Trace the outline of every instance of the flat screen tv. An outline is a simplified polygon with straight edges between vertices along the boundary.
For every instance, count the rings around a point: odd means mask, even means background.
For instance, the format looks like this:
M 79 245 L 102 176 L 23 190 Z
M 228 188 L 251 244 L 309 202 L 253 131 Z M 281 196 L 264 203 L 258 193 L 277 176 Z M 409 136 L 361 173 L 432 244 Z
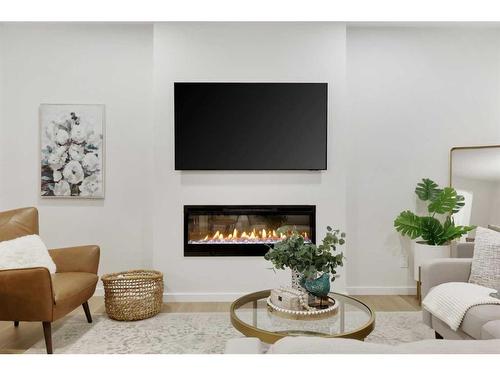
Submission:
M 175 170 L 325 170 L 327 166 L 327 83 L 194 83 L 176 82 L 174 86 L 175 112 Z

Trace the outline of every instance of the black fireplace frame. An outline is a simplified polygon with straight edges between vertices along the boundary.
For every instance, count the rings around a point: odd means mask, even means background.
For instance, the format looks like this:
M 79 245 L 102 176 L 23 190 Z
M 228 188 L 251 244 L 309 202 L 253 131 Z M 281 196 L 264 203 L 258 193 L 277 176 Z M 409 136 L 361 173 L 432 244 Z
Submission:
M 183 232 L 184 252 L 185 257 L 224 256 L 262 256 L 270 249 L 266 244 L 188 244 L 188 219 L 190 214 L 240 214 L 258 214 L 263 212 L 290 215 L 294 214 L 309 215 L 309 219 L 311 228 L 310 239 L 314 244 L 316 240 L 316 205 L 184 205 L 184 228 Z

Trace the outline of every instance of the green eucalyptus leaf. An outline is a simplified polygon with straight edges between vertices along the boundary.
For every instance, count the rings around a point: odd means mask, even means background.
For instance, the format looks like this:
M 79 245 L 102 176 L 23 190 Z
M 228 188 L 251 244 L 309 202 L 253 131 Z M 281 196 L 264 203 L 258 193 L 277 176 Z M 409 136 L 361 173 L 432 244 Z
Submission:
M 303 237 L 295 231 L 285 239 L 273 245 L 271 250 L 266 253 L 264 258 L 272 263 L 275 269 L 281 269 L 288 268 L 293 269 L 307 277 L 313 277 L 319 272 L 331 272 L 337 267 L 342 265 L 343 254 L 333 255 L 332 252 L 336 249 L 335 245 L 339 246 L 340 242 L 345 243 L 345 240 L 339 240 L 337 234 L 341 232 L 330 228 L 319 246 L 304 241 Z

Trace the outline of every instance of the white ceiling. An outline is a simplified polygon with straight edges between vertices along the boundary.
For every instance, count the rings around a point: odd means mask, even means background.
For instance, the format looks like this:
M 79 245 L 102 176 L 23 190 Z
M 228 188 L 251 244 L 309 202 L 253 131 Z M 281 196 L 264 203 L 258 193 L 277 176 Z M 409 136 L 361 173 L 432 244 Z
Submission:
M 452 155 L 452 169 L 453 177 L 459 177 L 463 178 L 484 180 L 491 181 L 500 181 L 500 147 L 496 148 L 472 149 L 463 149 L 453 150 Z

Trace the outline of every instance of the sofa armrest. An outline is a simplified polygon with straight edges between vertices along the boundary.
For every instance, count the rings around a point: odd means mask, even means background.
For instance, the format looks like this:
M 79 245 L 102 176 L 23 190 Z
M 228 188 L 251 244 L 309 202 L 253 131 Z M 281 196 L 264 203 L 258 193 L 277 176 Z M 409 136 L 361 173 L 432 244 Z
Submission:
M 430 289 L 437 285 L 449 282 L 467 282 L 469 278 L 471 269 L 472 259 L 462 258 L 463 259 L 455 258 L 446 258 L 442 259 L 436 259 L 421 265 L 422 298 L 426 296 Z
M 500 320 L 494 320 L 488 322 L 482 326 L 481 331 L 481 340 L 500 339 Z
M 21 321 L 52 321 L 54 300 L 51 276 L 47 268 L 38 267 L 34 268 L 0 270 L 0 320 Z
M 70 272 L 84 272 L 97 274 L 100 255 L 100 248 L 95 245 L 90 245 L 88 246 L 83 246 L 55 249 L 49 250 L 50 255 L 57 267 L 57 273 Z
M 258 338 L 248 337 L 243 338 L 239 338 L 229 339 L 226 343 L 224 354 L 264 354 L 266 347 Z

